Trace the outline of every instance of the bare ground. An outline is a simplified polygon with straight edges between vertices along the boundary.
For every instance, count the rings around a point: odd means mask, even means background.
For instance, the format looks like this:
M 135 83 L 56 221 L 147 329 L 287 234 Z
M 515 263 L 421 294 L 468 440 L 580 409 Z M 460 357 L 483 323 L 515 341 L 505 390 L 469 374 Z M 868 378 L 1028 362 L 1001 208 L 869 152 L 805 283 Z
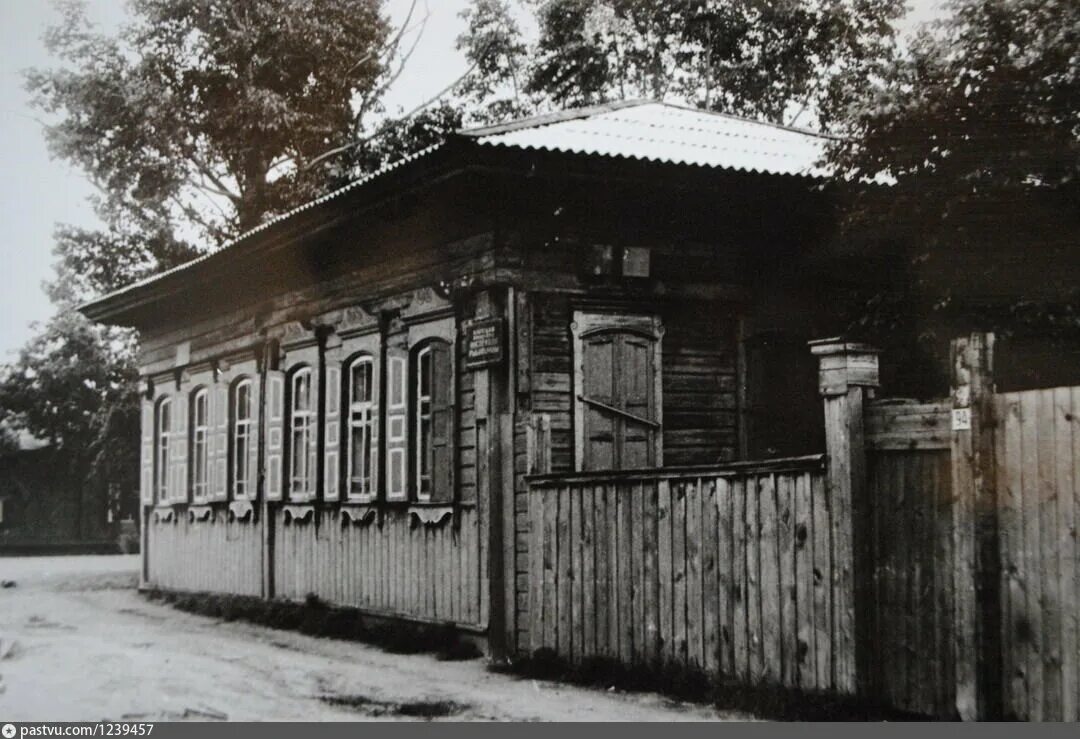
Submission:
M 15 587 L 0 589 L 0 656 L 15 642 L 8 656 L 0 658 L 0 721 L 142 720 L 383 720 L 392 719 L 641 721 L 750 720 L 750 715 L 720 712 L 704 706 L 680 703 L 652 694 L 623 694 L 518 678 L 489 671 L 484 660 L 441 662 L 427 655 L 394 655 L 360 644 L 323 639 L 187 614 L 144 599 L 135 591 L 137 557 L 75 557 L 0 558 L 0 580 L 16 582 Z

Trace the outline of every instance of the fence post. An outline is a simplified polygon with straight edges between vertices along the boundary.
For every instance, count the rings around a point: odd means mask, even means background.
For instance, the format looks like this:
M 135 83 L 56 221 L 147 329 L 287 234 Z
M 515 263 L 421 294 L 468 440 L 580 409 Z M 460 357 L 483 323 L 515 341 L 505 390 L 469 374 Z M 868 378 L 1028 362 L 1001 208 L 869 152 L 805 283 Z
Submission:
M 856 613 L 869 614 L 870 601 L 866 594 L 869 553 L 868 527 L 860 519 L 866 516 L 866 463 L 864 429 L 864 404 L 868 394 L 879 385 L 878 350 L 866 345 L 836 338 L 810 342 L 811 351 L 819 360 L 819 391 L 823 399 L 827 458 L 827 481 L 831 515 L 833 549 L 834 659 L 834 686 L 840 692 L 868 695 L 870 672 L 868 662 L 872 638 L 870 618 Z
M 992 367 L 994 334 L 974 333 L 951 341 L 952 391 L 951 457 L 954 529 L 956 709 L 962 720 L 997 718 L 1001 712 L 1000 573 L 998 550 L 994 446 L 994 412 Z

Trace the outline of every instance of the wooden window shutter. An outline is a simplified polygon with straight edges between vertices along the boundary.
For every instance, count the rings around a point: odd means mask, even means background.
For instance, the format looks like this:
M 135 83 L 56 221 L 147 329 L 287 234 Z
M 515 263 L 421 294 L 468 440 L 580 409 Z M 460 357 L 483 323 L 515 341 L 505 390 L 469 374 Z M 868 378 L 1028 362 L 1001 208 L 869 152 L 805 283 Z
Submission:
M 140 500 L 145 506 L 154 503 L 154 466 L 156 425 L 155 408 L 154 401 L 143 398 L 141 402 L 141 433 Z
M 265 491 L 266 499 L 278 501 L 283 498 L 285 392 L 285 372 L 269 370 L 266 373 L 266 382 L 267 394 L 265 411 L 266 419 L 266 472 Z
M 330 501 L 338 501 L 340 496 L 340 449 L 342 424 L 341 413 L 341 371 L 339 366 L 328 366 L 326 370 L 326 386 L 323 395 L 325 411 L 324 485 L 324 499 Z
M 189 502 L 188 473 L 188 452 L 189 448 L 188 437 L 188 398 L 186 393 L 177 393 L 172 402 L 172 425 L 173 429 L 170 441 L 170 447 L 172 460 L 171 481 L 169 496 L 170 502 L 177 503 Z
M 211 423 L 208 435 L 209 498 L 215 501 L 225 501 L 228 497 L 228 422 L 229 416 L 228 399 L 228 385 L 224 382 L 220 382 L 209 390 L 210 416 Z
M 408 438 L 407 387 L 407 370 L 408 354 L 404 348 L 388 348 L 387 353 L 386 475 L 386 494 L 388 500 L 407 500 L 408 463 L 407 442 Z
M 453 366 L 450 344 L 440 341 L 435 341 L 431 346 L 432 362 L 432 406 L 431 410 L 432 426 L 431 430 L 432 455 L 431 502 L 448 503 L 454 501 L 454 455 L 453 451 L 454 409 Z

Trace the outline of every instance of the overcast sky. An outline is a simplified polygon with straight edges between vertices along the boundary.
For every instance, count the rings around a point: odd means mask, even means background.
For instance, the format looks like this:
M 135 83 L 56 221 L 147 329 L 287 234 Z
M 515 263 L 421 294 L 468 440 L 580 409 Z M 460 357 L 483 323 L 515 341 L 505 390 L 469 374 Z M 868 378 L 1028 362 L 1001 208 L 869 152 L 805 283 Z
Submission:
M 0 363 L 13 359 L 19 347 L 34 333 L 30 323 L 47 319 L 53 310 L 40 285 L 51 276 L 53 226 L 58 222 L 92 226 L 97 222 L 87 200 L 93 189 L 79 171 L 60 161 L 50 159 L 35 112 L 30 109 L 22 81 L 22 70 L 51 63 L 40 39 L 44 28 L 57 17 L 46 0 L 0 0 L 0 115 L 0 309 Z M 388 101 L 394 107 L 409 108 L 440 90 L 464 71 L 464 63 L 453 42 L 463 26 L 458 15 L 467 0 L 428 0 L 429 18 L 422 40 L 406 72 L 399 80 Z M 115 27 L 123 17 L 124 0 L 88 0 L 90 18 L 106 27 Z M 906 27 L 932 16 L 941 0 L 908 0 L 912 8 Z M 409 6 L 409 0 L 387 0 L 392 17 L 400 20 Z

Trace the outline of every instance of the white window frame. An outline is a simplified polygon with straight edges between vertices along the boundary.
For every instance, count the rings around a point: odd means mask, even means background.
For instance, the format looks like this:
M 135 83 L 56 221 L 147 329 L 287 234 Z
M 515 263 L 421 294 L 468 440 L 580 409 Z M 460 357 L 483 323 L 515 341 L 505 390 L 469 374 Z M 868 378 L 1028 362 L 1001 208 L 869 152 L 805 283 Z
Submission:
M 197 501 L 203 501 L 207 499 L 209 492 L 209 445 L 210 413 L 209 394 L 206 388 L 199 388 L 191 394 L 191 446 L 190 450 L 191 478 L 191 486 L 193 499 Z M 202 407 L 202 421 L 200 425 L 199 413 L 200 403 Z
M 291 374 L 289 382 L 290 395 L 289 400 L 289 491 L 291 496 L 306 497 L 315 497 L 317 489 L 317 474 L 318 470 L 315 445 L 313 435 L 316 431 L 317 417 L 316 399 L 312 396 L 315 385 L 311 367 L 302 367 Z M 298 408 L 297 403 L 300 395 L 297 391 L 300 382 L 306 382 L 307 408 Z M 304 468 L 299 475 L 296 468 L 298 446 L 304 450 L 301 456 Z
M 172 429 L 172 398 L 164 397 L 159 400 L 155 408 L 155 455 L 154 486 L 155 498 L 160 503 L 169 503 L 170 445 Z
M 375 403 L 375 379 L 376 365 L 372 355 L 364 354 L 353 359 L 347 367 L 346 378 L 347 387 L 346 424 L 347 431 L 345 440 L 347 460 L 346 473 L 347 497 L 352 498 L 371 499 L 375 494 L 378 447 L 376 436 L 376 428 L 378 409 Z M 361 461 L 365 474 L 360 478 L 361 485 L 358 489 L 354 483 L 354 473 L 357 463 L 354 453 L 354 436 L 358 433 L 362 434 L 368 448 L 367 459 Z M 353 395 L 355 389 L 354 374 L 362 367 L 367 367 L 368 377 L 366 383 L 367 399 L 357 400 Z
M 233 385 L 231 402 L 232 410 L 232 483 L 234 499 L 247 499 L 252 495 L 250 475 L 249 456 L 252 452 L 251 447 L 252 409 L 252 380 L 245 378 Z M 242 390 L 246 391 L 247 403 L 247 417 L 240 417 L 240 395 Z M 244 450 L 241 454 L 241 444 Z

